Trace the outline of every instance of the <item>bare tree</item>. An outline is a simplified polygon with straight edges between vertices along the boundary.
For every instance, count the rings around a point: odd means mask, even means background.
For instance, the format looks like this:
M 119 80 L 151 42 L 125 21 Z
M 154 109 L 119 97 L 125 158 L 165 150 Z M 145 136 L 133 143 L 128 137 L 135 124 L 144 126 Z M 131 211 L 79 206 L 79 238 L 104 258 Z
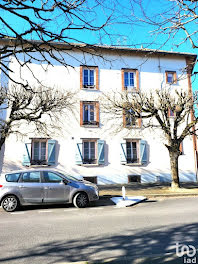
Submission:
M 43 134 L 48 135 L 52 132 L 54 133 L 56 129 L 60 129 L 61 125 L 61 118 L 64 114 L 64 118 L 66 118 L 70 111 L 73 111 L 73 106 L 75 102 L 74 97 L 74 92 L 61 91 L 53 89 L 45 89 L 42 87 L 27 87 L 19 86 L 14 85 L 9 90 L 1 88 L 0 94 L 0 112 L 1 116 L 0 121 L 0 151 L 6 139 L 10 134 L 16 134 L 25 135 L 27 132 L 27 127 L 31 125 L 31 129 Z M 25 127 L 25 130 L 22 129 Z
M 53 65 L 53 60 L 57 61 L 63 65 L 67 66 L 69 62 L 65 60 L 64 52 L 68 54 L 71 49 L 76 49 L 83 52 L 104 57 L 100 52 L 95 45 L 107 43 L 120 45 L 124 44 L 123 38 L 130 35 L 129 30 L 134 29 L 139 22 L 145 22 L 153 27 L 153 34 L 161 35 L 167 35 L 169 40 L 171 36 L 176 40 L 181 41 L 175 44 L 179 45 L 185 41 L 190 40 L 193 47 L 197 48 L 197 14 L 198 2 L 191 0 L 169 0 L 162 4 L 159 0 L 159 8 L 153 9 L 147 11 L 146 6 L 147 0 L 129 0 L 124 4 L 117 0 L 102 1 L 94 0 L 73 0 L 59 1 L 55 0 L 39 1 L 31 1 L 12 0 L 0 2 L 0 9 L 1 13 L 0 22 L 0 53 L 1 57 L 0 64 L 2 65 L 1 70 L 11 78 L 9 74 L 10 69 L 7 63 L 10 56 L 14 56 L 22 67 L 29 67 L 29 62 L 34 61 Z M 118 33 L 116 25 L 119 25 L 120 31 L 124 32 L 127 26 L 127 36 Z M 177 34 L 182 31 L 185 35 L 184 39 L 176 38 Z M 21 61 L 18 55 L 23 55 L 26 59 Z M 142 43 L 132 43 L 134 47 Z M 17 80 L 12 80 L 17 83 Z M 90 37 L 84 37 L 85 35 Z
M 55 0 L 39 1 L 32 1 L 10 0 L 0 2 L 0 10 L 1 14 L 0 21 L 0 52 L 1 58 L 0 62 L 2 71 L 11 79 L 9 72 L 10 70 L 8 63 L 10 56 L 14 56 L 17 60 L 21 67 L 29 67 L 28 64 L 33 61 L 53 65 L 54 60 L 67 67 L 68 63 L 65 59 L 64 53 L 68 54 L 70 50 L 75 49 L 84 52 L 100 56 L 99 50 L 95 48 L 94 44 L 102 44 L 103 38 L 106 42 L 111 43 L 111 39 L 114 35 L 112 28 L 113 24 L 120 23 L 124 24 L 124 17 L 119 17 L 116 10 L 119 3 L 117 0 L 108 1 L 88 0 L 73 0 L 59 1 Z M 23 55 L 25 60 L 21 61 L 18 56 Z M 19 83 L 14 78 L 14 83 Z M 90 36 L 85 39 L 85 35 Z
M 151 29 L 150 33 L 155 37 L 161 39 L 161 46 L 171 39 L 172 43 L 177 47 L 188 41 L 190 41 L 192 48 L 198 48 L 197 38 L 198 34 L 197 24 L 198 22 L 198 0 L 171 0 L 165 1 L 161 0 L 156 3 L 155 2 L 156 8 L 155 10 L 153 7 L 152 12 L 147 7 L 146 0 L 130 0 L 134 10 L 132 18 L 133 22 L 139 23 L 137 22 L 146 23 Z
M 135 118 L 142 118 L 142 125 L 141 129 L 146 129 L 150 128 L 154 129 L 158 129 L 164 134 L 164 144 L 168 150 L 170 159 L 170 163 L 172 178 L 172 187 L 176 188 L 180 187 L 179 180 L 178 163 L 178 159 L 181 153 L 180 150 L 180 145 L 187 136 L 194 135 L 196 131 L 195 126 L 198 122 L 198 117 L 194 118 L 194 107 L 198 102 L 197 93 L 193 97 L 184 91 L 157 90 L 154 92 L 140 92 L 131 94 L 126 92 L 111 95 L 105 94 L 103 98 L 103 108 L 106 113 L 113 114 L 122 118 L 123 114 L 131 116 L 131 120 Z M 133 129 L 131 125 L 127 129 Z
M 94 0 L 67 0 L 63 1 L 51 0 L 31 1 L 11 0 L 0 2 L 0 53 L 1 79 L 0 98 L 0 149 L 9 135 L 13 133 L 21 134 L 21 125 L 25 123 L 34 125 L 35 129 L 44 133 L 50 133 L 49 121 L 53 129 L 57 126 L 60 120 L 60 114 L 66 114 L 65 109 L 71 110 L 74 102 L 73 93 L 56 91 L 49 87 L 30 87 L 29 80 L 24 80 L 21 76 L 12 73 L 17 69 L 9 65 L 11 57 L 16 59 L 20 69 L 25 68 L 29 70 L 41 86 L 39 78 L 32 70 L 31 63 L 50 65 L 54 66 L 55 62 L 67 67 L 68 65 L 67 54 L 73 49 L 83 52 L 96 54 L 93 44 L 100 43 L 104 36 L 110 39 L 113 34 L 107 26 L 112 23 L 115 18 L 114 13 L 115 5 L 114 1 L 110 2 Z M 94 38 L 84 38 L 84 32 L 94 35 Z M 46 116 L 49 120 L 46 124 Z M 92 41 L 95 39 L 96 43 Z

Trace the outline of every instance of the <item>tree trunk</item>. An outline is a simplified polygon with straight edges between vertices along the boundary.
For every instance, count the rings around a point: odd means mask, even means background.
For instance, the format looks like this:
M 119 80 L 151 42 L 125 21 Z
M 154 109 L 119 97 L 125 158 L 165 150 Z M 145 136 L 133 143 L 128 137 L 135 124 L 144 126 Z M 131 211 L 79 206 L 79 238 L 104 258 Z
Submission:
M 2 148 L 6 140 L 6 139 L 9 135 L 10 128 L 11 124 L 11 120 L 10 122 L 6 122 L 8 123 L 3 127 L 2 132 L 2 134 L 0 136 L 0 152 Z
M 172 180 L 171 187 L 174 189 L 180 188 L 179 175 L 178 165 L 178 161 L 179 155 L 177 153 L 169 151 L 171 152 L 169 152 L 170 158 L 170 162 L 171 170 Z
M 6 137 L 5 139 L 5 137 L 0 137 L 0 152 L 5 142 Z

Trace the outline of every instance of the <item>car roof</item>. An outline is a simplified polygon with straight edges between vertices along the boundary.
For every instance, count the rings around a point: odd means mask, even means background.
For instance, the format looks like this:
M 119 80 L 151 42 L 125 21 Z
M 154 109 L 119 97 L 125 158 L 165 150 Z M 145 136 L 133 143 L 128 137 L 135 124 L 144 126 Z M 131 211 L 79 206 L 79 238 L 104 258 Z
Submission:
M 35 171 L 50 171 L 57 172 L 61 173 L 61 171 L 56 170 L 58 169 L 44 168 L 37 168 L 31 169 L 33 168 L 29 169 L 23 170 L 25 169 L 17 170 L 13 170 L 5 172 L 2 173 L 2 175 L 17 173 L 34 172 Z

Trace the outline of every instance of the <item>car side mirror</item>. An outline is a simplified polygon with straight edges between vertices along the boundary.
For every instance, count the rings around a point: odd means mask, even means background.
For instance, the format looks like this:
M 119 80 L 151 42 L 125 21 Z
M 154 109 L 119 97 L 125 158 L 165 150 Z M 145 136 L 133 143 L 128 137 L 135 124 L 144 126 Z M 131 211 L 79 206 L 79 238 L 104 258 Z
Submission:
M 68 181 L 64 179 L 60 182 L 63 184 L 67 185 L 68 183 Z

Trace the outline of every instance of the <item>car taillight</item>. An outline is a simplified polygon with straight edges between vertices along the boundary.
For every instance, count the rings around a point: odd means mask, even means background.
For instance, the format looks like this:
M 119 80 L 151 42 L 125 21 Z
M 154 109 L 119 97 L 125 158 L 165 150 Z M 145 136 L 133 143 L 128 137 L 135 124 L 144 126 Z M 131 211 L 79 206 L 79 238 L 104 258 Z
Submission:
M 0 184 L 0 188 L 4 186 Z

